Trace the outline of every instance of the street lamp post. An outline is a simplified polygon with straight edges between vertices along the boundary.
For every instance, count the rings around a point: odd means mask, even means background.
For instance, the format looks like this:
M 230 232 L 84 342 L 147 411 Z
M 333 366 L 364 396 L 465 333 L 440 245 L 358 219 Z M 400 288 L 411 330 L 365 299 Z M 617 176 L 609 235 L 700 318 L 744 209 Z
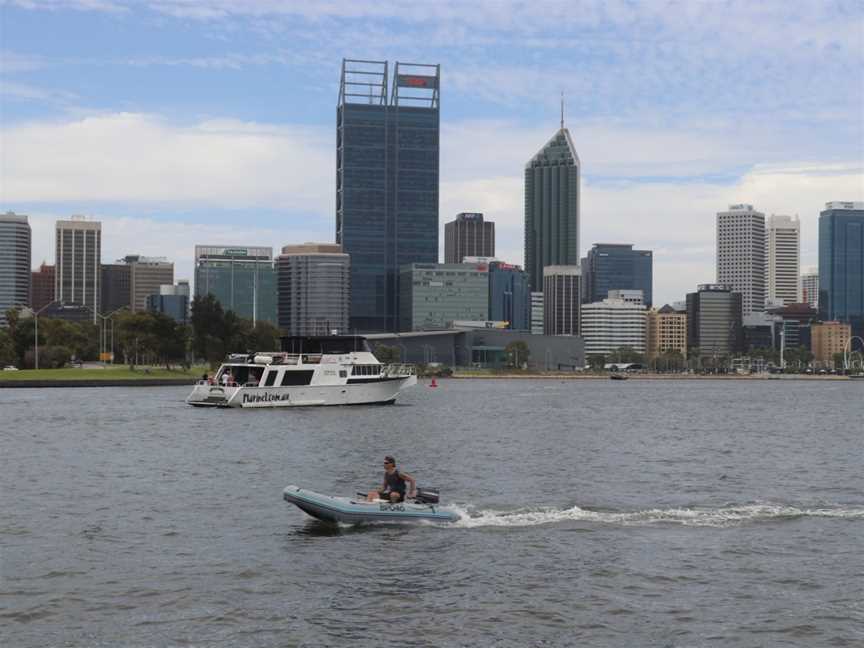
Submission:
M 38 327 L 38 318 L 41 313 L 52 305 L 62 302 L 56 300 L 47 304 L 37 311 L 34 312 L 35 337 L 34 340 L 34 367 L 37 371 L 39 368 Z

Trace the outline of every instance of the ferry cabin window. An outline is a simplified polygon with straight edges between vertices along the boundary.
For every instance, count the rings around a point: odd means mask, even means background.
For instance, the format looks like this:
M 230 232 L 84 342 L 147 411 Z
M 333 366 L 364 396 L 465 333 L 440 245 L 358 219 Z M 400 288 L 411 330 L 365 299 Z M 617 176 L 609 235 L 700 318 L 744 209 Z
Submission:
M 265 387 L 272 387 L 275 383 L 278 371 L 274 370 L 269 370 L 266 377 L 265 382 Z
M 283 374 L 281 384 L 281 386 L 310 385 L 314 370 L 286 370 Z
M 347 377 L 347 371 L 345 370 L 341 370 L 339 371 L 339 375 L 342 379 L 343 378 Z

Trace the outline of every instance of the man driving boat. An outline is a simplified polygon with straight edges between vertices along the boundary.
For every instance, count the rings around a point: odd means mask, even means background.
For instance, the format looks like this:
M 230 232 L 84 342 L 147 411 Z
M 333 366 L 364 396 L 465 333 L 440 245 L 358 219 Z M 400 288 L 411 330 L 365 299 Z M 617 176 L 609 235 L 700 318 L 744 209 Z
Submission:
M 416 481 L 411 475 L 397 470 L 394 458 L 391 456 L 385 456 L 384 461 L 385 472 L 381 489 L 369 491 L 367 498 L 370 502 L 380 499 L 386 500 L 392 503 L 396 503 L 404 501 L 406 496 L 406 482 L 411 485 L 408 493 L 408 497 L 416 497 Z

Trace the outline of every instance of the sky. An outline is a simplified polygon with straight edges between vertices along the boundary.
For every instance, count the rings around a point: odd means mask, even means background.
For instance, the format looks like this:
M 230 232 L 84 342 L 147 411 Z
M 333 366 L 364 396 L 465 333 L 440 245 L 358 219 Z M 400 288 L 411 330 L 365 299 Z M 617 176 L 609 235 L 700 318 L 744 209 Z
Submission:
M 566 120 L 582 163 L 581 254 L 595 242 L 629 243 L 654 251 L 654 302 L 679 301 L 698 284 L 715 281 L 715 214 L 731 204 L 750 203 L 763 213 L 798 215 L 802 224 L 802 270 L 817 264 L 817 216 L 827 201 L 864 201 L 864 4 L 857 0 L 741 1 L 588 0 L 512 2 L 486 0 L 421 2 L 233 0 L 0 0 L 0 210 L 28 214 L 33 228 L 33 263 L 53 262 L 53 221 L 80 213 L 103 222 L 103 263 L 134 253 L 173 259 L 176 278 L 192 278 L 194 244 L 281 246 L 335 238 L 335 116 L 342 57 L 442 64 L 440 228 L 461 211 L 480 211 L 496 223 L 498 258 L 523 263 L 523 166 L 558 129 L 561 92 L 565 93 Z

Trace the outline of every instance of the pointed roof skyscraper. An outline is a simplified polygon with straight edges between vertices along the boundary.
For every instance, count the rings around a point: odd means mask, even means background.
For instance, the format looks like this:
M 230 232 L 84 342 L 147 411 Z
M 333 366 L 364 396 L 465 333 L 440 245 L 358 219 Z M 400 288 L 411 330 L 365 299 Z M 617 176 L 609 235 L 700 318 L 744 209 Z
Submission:
M 561 111 L 561 127 L 536 155 L 532 157 L 526 165 L 524 191 L 525 207 L 525 268 L 529 274 L 531 291 L 542 290 L 544 267 L 552 265 L 579 265 L 580 161 L 568 129 L 564 125 L 564 106 L 562 92 Z

